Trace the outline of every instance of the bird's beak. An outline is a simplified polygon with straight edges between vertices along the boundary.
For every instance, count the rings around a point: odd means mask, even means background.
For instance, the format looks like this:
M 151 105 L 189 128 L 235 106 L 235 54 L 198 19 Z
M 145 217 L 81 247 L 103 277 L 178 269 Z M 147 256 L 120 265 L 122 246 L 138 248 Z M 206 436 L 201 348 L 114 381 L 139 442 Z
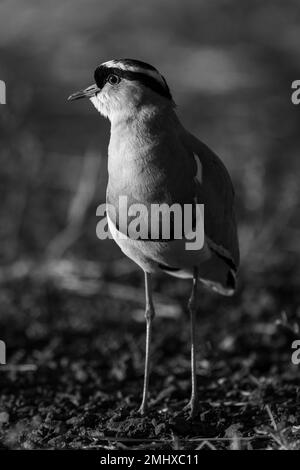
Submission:
M 94 96 L 101 91 L 97 86 L 98 85 L 94 84 L 85 89 L 74 93 L 68 97 L 68 101 L 71 101 L 83 98 L 90 98 Z

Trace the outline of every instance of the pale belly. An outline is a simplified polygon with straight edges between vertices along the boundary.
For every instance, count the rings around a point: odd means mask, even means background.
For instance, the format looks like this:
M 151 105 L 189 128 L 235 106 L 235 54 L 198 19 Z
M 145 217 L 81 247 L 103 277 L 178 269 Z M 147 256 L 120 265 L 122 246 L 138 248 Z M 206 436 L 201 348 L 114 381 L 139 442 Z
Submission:
M 107 218 L 109 229 L 113 238 L 119 246 L 124 254 L 131 259 L 145 271 L 151 273 L 157 272 L 163 270 L 163 267 L 167 267 L 174 268 L 174 271 L 170 270 L 169 273 L 176 276 L 186 278 L 192 277 L 193 268 L 207 261 L 211 256 L 210 250 L 205 240 L 201 249 L 196 250 L 192 249 L 187 249 L 187 244 L 189 241 L 185 238 L 169 241 L 135 240 L 119 232 L 107 213 Z

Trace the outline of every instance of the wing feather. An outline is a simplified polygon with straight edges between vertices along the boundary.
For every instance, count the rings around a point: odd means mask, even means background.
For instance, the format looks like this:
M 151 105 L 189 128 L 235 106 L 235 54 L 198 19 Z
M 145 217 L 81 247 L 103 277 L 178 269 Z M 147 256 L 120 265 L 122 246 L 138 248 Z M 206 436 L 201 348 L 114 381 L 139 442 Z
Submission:
M 203 143 L 191 134 L 186 132 L 186 144 L 196 160 L 197 166 L 197 174 L 195 171 L 197 199 L 197 202 L 204 204 L 205 235 L 209 248 L 228 265 L 231 281 L 235 277 L 239 264 L 239 247 L 235 214 L 234 200 L 235 196 L 233 186 L 228 171 L 218 156 Z

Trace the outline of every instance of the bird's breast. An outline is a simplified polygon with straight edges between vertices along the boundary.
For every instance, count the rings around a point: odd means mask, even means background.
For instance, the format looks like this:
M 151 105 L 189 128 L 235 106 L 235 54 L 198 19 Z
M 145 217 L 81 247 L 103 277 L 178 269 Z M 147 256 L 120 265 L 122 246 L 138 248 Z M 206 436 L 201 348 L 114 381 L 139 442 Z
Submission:
M 146 204 L 157 203 L 192 203 L 195 192 L 191 160 L 177 133 L 166 129 L 152 133 L 146 128 L 139 129 L 133 128 L 126 128 L 116 133 L 111 135 L 108 158 L 108 172 L 109 176 L 108 189 L 108 195 L 110 202 L 115 203 L 120 196 L 128 196 L 129 202 Z

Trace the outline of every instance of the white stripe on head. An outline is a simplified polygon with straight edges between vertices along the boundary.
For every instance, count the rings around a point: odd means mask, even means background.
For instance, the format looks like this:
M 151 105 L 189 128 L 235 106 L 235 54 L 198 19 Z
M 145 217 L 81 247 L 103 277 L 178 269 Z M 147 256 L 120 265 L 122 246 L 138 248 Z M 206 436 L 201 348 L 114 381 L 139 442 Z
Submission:
M 152 68 L 143 67 L 142 65 L 138 65 L 138 60 L 136 65 L 133 60 L 131 64 L 130 61 L 115 60 L 111 60 L 100 64 L 108 68 L 118 68 L 125 71 L 129 71 L 133 72 L 142 73 L 151 77 L 155 79 L 161 83 L 164 87 L 166 87 L 166 83 L 164 78 L 162 76 L 154 67 Z

